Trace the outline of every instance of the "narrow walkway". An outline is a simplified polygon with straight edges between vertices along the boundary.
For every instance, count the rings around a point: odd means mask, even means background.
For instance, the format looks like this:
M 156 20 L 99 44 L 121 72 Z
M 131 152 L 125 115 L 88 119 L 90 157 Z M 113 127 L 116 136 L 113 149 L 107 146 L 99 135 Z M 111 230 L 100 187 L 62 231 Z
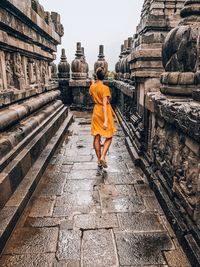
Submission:
M 109 164 L 108 170 L 101 175 L 96 168 L 96 160 L 92 146 L 92 139 L 90 135 L 90 115 L 86 113 L 76 113 L 75 121 L 70 128 L 70 132 L 52 160 L 43 176 L 36 192 L 8 243 L 0 262 L 0 266 L 30 267 L 34 266 L 45 267 L 53 266 L 58 267 L 112 267 L 116 266 L 137 267 L 186 267 L 190 266 L 175 237 L 153 193 L 148 185 L 142 172 L 134 166 L 124 144 L 124 135 L 120 129 L 115 137 L 107 159 Z

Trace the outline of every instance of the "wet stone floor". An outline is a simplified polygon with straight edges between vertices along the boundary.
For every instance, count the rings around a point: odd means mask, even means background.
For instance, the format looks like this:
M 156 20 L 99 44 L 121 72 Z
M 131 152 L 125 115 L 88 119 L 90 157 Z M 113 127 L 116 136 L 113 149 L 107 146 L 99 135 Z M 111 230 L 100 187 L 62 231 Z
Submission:
M 75 122 L 71 125 L 63 143 L 57 150 L 40 182 L 34 195 L 12 235 L 4 251 L 0 261 L 0 266 L 30 267 L 35 266 L 47 267 L 51 266 L 60 267 L 112 267 L 116 266 L 131 267 L 186 267 L 190 266 L 154 194 L 151 190 L 141 170 L 135 167 L 125 146 L 123 131 L 119 129 L 113 140 L 107 159 L 109 166 L 106 173 L 97 170 L 95 153 L 92 144 L 92 138 L 90 134 L 90 114 L 84 113 L 75 113 Z

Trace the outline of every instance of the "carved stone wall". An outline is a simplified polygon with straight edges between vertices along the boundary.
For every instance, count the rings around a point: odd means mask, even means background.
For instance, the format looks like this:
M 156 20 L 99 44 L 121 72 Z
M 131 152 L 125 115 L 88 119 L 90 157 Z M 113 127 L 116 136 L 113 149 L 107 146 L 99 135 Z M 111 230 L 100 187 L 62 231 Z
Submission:
M 43 7 L 36 0 L 20 1 L 16 0 L 10 1 L 3 0 L 0 4 L 1 23 L 0 30 L 0 106 L 25 98 L 31 95 L 39 93 L 45 89 L 51 83 L 51 63 L 55 58 L 56 47 L 61 41 L 61 37 L 63 34 L 63 27 L 60 22 L 60 18 L 58 14 L 54 12 L 51 14 L 45 12 Z
M 0 220 L 0 253 L 24 210 L 43 173 L 71 120 L 71 115 L 68 116 L 68 110 L 59 98 L 60 94 L 56 67 L 53 62 L 57 49 L 57 45 L 61 43 L 61 37 L 63 34 L 63 27 L 61 23 L 59 14 L 46 12 L 37 0 L 1 0 L 0 3 L 0 217 L 5 219 Z
M 121 51 L 120 58 L 116 65 L 116 72 L 114 85 L 117 92 L 117 112 L 121 120 L 122 125 L 127 135 L 127 145 L 136 163 L 140 164 L 147 176 L 152 187 L 156 193 L 178 237 L 190 259 L 193 266 L 200 266 L 200 249 L 198 245 L 200 241 L 200 134 L 200 104 L 199 75 L 199 41 L 200 32 L 199 15 L 200 1 L 187 0 L 177 1 L 145 0 L 142 11 L 141 20 L 133 37 L 133 43 L 129 60 L 131 76 L 128 80 L 122 80 L 120 69 L 123 59 L 124 44 Z

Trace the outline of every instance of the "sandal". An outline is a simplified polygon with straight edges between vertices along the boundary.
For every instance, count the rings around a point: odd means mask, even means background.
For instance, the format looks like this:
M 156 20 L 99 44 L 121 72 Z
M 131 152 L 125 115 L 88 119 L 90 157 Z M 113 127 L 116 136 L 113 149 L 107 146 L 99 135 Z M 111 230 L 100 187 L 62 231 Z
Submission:
M 107 162 L 105 160 L 101 159 L 100 161 L 100 165 L 101 164 L 103 168 L 108 168 Z
M 102 165 L 100 161 L 97 162 L 98 168 L 102 168 Z

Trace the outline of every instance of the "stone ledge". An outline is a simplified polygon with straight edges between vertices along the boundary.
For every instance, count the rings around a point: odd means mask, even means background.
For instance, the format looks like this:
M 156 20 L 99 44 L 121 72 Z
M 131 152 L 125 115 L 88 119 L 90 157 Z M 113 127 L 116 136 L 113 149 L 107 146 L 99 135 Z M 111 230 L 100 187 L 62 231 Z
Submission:
M 123 83 L 125 82 L 115 80 L 113 83 L 114 86 L 127 96 L 128 96 L 132 98 L 134 97 L 135 89 L 135 87 L 127 83 Z
M 48 143 L 50 139 L 57 130 L 57 126 L 60 126 L 66 118 L 66 108 L 62 107 L 63 108 L 54 112 L 54 116 L 49 119 L 47 123 L 38 128 L 35 133 L 33 132 L 32 138 L 28 138 L 27 142 L 24 144 L 19 144 L 18 152 L 13 159 L 12 155 L 7 160 L 7 165 L 3 163 L 4 168 L 3 171 L 4 174 L 2 178 L 0 186 L 0 190 L 2 194 L 0 197 L 1 204 L 1 208 L 3 207 L 19 185 L 31 167 L 40 155 L 43 150 Z M 6 194 L 6 192 L 3 192 L 3 186 L 7 181 L 10 185 L 11 191 Z M 13 151 L 14 154 L 17 151 Z
M 11 89 L 2 91 L 0 91 L 0 107 L 6 106 L 16 102 L 24 100 L 33 96 L 39 95 L 48 91 L 54 90 L 58 89 L 59 85 L 58 83 L 54 83 L 46 86 L 39 86 L 32 88 L 31 87 L 26 89 L 26 90 Z
M 91 81 L 89 80 L 70 80 L 69 82 L 69 86 L 72 87 L 90 87 L 91 83 Z
M 33 9 L 31 7 L 27 8 L 22 8 L 20 1 L 14 0 L 4 0 L 2 4 L 5 5 L 15 12 L 15 16 L 22 18 L 23 15 L 23 20 L 33 24 L 39 31 L 43 32 L 51 38 L 58 44 L 62 43 L 61 42 L 61 37 L 54 31 L 51 28 Z
M 69 115 L 68 117 L 61 126 L 57 132 L 53 137 L 29 171 L 14 194 L 0 213 L 0 251 L 1 253 L 11 233 L 18 221 L 23 212 L 35 189 L 49 162 L 60 142 L 66 130 L 70 124 L 72 120 L 72 115 Z
M 176 126 L 180 130 L 192 138 L 200 144 L 200 103 L 195 101 L 190 98 L 185 97 L 179 98 L 175 97 L 165 96 L 159 92 L 157 93 L 147 93 L 146 104 L 146 108 L 151 111 L 156 113 L 158 116 L 162 118 L 167 122 Z
M 25 146 L 50 122 L 63 107 L 63 103 L 59 100 L 55 100 L 34 113 L 31 117 L 21 122 L 14 128 L 10 132 L 9 130 L 5 133 L 3 139 L 1 136 L 0 141 L 1 150 L 0 155 L 0 172 L 8 165 L 10 161 L 14 159 Z M 16 138 L 17 135 L 17 140 Z
M 4 130 L 8 127 L 26 117 L 43 106 L 49 103 L 55 99 L 60 95 L 60 91 L 52 91 L 45 93 L 38 97 L 37 96 L 30 99 L 21 104 L 16 105 L 12 105 L 0 111 L 0 131 Z
M 1 30 L 0 31 L 0 48 L 2 48 L 2 50 L 5 50 L 5 48 L 14 52 L 16 52 L 16 50 L 21 52 L 21 54 L 27 55 L 31 56 L 35 58 L 41 58 L 41 56 L 45 58 L 48 58 L 48 60 L 52 61 L 55 59 L 55 55 L 48 52 L 44 50 L 37 44 L 32 44 L 26 45 L 28 44 L 24 41 L 16 38 L 16 37 L 8 35 L 7 33 Z

